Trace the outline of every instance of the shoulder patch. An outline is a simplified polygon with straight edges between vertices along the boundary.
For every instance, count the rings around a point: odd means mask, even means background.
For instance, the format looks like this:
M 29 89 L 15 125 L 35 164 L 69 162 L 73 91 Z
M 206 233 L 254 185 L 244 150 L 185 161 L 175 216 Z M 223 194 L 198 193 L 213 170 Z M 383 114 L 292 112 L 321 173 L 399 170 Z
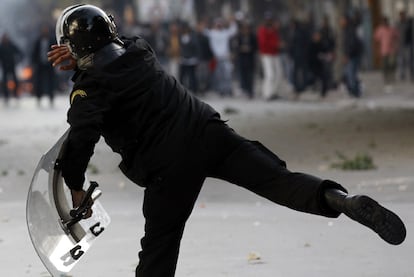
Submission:
M 74 90 L 76 91 L 72 92 L 70 102 L 71 105 L 77 96 L 83 97 L 82 98 L 87 96 L 87 93 L 83 90 L 77 89 L 79 90 Z

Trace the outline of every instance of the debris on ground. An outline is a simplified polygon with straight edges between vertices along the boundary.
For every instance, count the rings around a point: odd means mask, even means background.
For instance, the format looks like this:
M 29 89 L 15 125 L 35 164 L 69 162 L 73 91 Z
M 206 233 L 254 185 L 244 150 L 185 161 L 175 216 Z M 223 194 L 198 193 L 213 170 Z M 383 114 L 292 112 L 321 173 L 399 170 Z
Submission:
M 253 263 L 261 260 L 261 255 L 257 252 L 250 252 L 248 255 L 248 261 L 249 263 Z
M 233 107 L 225 107 L 223 111 L 224 114 L 227 115 L 235 114 L 239 114 L 239 110 Z
M 368 154 L 356 154 L 354 158 L 350 158 L 339 152 L 337 152 L 337 156 L 341 161 L 332 164 L 331 167 L 334 168 L 344 170 L 370 170 L 375 169 L 377 168 L 373 161 L 373 158 Z

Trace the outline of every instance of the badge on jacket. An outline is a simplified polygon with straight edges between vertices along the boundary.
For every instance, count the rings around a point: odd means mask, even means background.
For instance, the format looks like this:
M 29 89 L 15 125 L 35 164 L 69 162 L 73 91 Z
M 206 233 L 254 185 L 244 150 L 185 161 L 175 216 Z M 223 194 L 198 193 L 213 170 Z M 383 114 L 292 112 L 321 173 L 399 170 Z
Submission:
M 83 90 L 79 89 L 74 91 L 73 91 L 71 95 L 70 104 L 73 104 L 74 101 L 77 96 L 81 96 L 79 97 L 83 98 L 87 96 L 87 93 Z

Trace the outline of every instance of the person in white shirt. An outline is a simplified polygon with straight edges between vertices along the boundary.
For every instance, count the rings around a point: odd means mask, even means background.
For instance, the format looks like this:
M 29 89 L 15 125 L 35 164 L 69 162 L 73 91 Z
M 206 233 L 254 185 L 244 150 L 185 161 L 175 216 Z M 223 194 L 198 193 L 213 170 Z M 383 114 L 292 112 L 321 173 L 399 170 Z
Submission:
M 221 96 L 232 96 L 232 69 L 230 46 L 230 40 L 237 32 L 237 24 L 232 20 L 227 28 L 225 26 L 225 21 L 222 19 L 216 19 L 214 23 L 214 28 L 210 30 L 207 29 L 205 33 L 209 38 L 212 51 L 216 61 L 216 65 L 214 74 L 215 84 L 215 89 L 219 92 Z

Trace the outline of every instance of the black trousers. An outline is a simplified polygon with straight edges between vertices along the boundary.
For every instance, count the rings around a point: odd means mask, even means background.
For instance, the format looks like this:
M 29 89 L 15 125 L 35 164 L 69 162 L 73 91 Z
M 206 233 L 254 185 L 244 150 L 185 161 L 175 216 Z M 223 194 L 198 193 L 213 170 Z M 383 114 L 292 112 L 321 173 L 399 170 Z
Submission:
M 44 94 L 47 94 L 50 100 L 50 102 L 53 102 L 54 98 L 55 76 L 54 70 L 52 66 L 49 64 L 40 64 L 36 66 L 35 77 L 35 94 L 38 100 L 40 100 Z
M 343 187 L 334 182 L 317 178 L 308 174 L 290 172 L 282 160 L 258 142 L 248 140 L 238 135 L 224 123 L 220 121 L 212 121 L 206 126 L 202 138 L 191 147 L 190 151 L 184 153 L 180 160 L 165 173 L 155 182 L 146 188 L 144 197 L 143 212 L 146 221 L 145 226 L 145 234 L 141 241 L 142 250 L 139 254 L 140 261 L 136 271 L 136 276 L 143 277 L 167 277 L 174 276 L 178 257 L 180 244 L 185 224 L 191 213 L 205 178 L 210 176 L 225 180 L 247 189 L 275 203 L 300 211 L 330 217 L 338 217 L 339 213 L 329 208 L 324 202 L 322 193 L 325 188 L 336 188 L 346 191 Z
M 196 93 L 198 92 L 198 82 L 196 74 L 196 70 L 197 66 L 195 65 L 185 65 L 181 64 L 180 66 L 179 77 L 180 82 L 186 86 L 191 92 Z
M 239 55 L 239 66 L 238 70 L 240 71 L 240 86 L 245 93 L 247 93 L 248 98 L 253 98 L 254 94 L 254 87 L 255 63 L 254 56 L 252 55 Z
M 17 91 L 19 84 L 16 73 L 15 68 L 3 68 L 3 75 L 2 73 L 3 79 L 3 84 L 2 84 L 5 101 L 8 102 L 10 95 L 8 84 L 9 76 L 11 79 L 14 83 L 14 87 L 12 92 L 14 97 L 18 98 L 18 94 Z

